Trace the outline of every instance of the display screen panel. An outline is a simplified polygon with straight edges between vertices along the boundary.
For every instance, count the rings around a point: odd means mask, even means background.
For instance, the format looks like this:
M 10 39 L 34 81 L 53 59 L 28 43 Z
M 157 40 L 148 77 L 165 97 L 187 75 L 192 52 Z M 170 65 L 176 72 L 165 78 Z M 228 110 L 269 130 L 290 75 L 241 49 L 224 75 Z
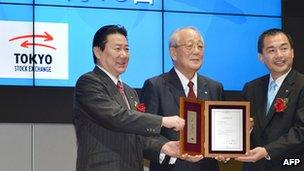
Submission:
M 164 8 L 166 11 L 189 12 L 200 12 L 205 13 L 222 14 L 226 14 L 230 15 L 234 14 L 239 15 L 252 15 L 275 16 L 281 16 L 281 1 L 277 0 L 266 0 L 268 1 L 262 0 L 246 1 L 234 0 L 172 0 L 168 1 L 164 1 Z
M 2 70 L 0 74 L 0 85 L 29 86 L 73 87 L 80 75 L 91 70 L 94 66 L 91 49 L 92 39 L 96 30 L 105 24 L 121 24 L 127 28 L 130 47 L 130 61 L 127 71 L 122 75 L 123 81 L 135 88 L 141 88 L 145 80 L 167 71 L 173 66 L 168 51 L 168 42 L 170 33 L 178 27 L 191 26 L 197 27 L 204 36 L 206 46 L 203 66 L 198 72 L 223 83 L 225 90 L 241 90 L 245 82 L 266 73 L 266 69 L 257 59 L 256 43 L 258 35 L 266 29 L 274 27 L 281 28 L 281 6 L 280 1 L 265 1 L 260 0 L 252 2 L 230 1 L 219 1 L 213 0 L 204 2 L 197 0 L 192 1 L 180 0 L 165 1 L 141 0 L 136 1 L 120 0 L 100 0 L 66 0 L 6 1 L 2 0 L 0 10 L 0 20 L 1 28 L 7 29 L 1 33 L 1 52 Z M 268 2 L 272 5 L 264 5 Z
M 71 122 L 71 117 L 74 87 L 79 76 L 92 70 L 94 66 L 92 51 L 92 40 L 95 33 L 101 26 L 109 24 L 121 24 L 128 30 L 128 38 L 130 49 L 130 56 L 129 65 L 126 71 L 122 76 L 122 81 L 139 91 L 145 80 L 168 71 L 172 68 L 172 62 L 169 55 L 168 44 L 170 33 L 179 27 L 192 26 L 197 27 L 204 37 L 205 43 L 204 61 L 199 73 L 223 83 L 225 93 L 233 92 L 240 93 L 245 82 L 249 81 L 267 73 L 265 66 L 257 60 L 257 38 L 264 30 L 272 27 L 281 28 L 281 0 L 271 0 L 240 1 L 214 0 L 207 1 L 195 0 L 69 0 L 0 0 L 0 103 L 3 110 L 0 119 L 4 122 Z
M 258 60 L 257 41 L 258 36 L 265 30 L 273 27 L 280 28 L 281 26 L 281 19 L 279 18 L 260 17 L 252 16 L 231 16 L 223 15 L 201 14 L 185 14 L 181 16 L 177 13 L 166 12 L 164 19 L 164 24 L 166 25 L 164 33 L 165 40 L 164 46 L 165 52 L 164 65 L 165 71 L 169 71 L 172 67 L 172 61 L 169 55 L 168 44 L 170 35 L 176 28 L 188 26 L 189 25 L 197 27 L 200 31 L 204 38 L 205 44 L 205 48 L 203 60 L 203 64 L 199 71 L 200 74 L 205 75 L 222 83 L 223 83 L 225 90 L 241 90 L 245 83 L 266 73 L 267 71 L 265 66 Z
M 27 62 L 28 60 L 28 54 L 33 54 L 34 46 L 26 47 L 27 48 L 21 46 L 25 43 L 24 39 L 32 41 L 33 39 L 32 34 L 33 36 L 33 6 L 25 5 L 11 5 L 1 4 L 0 9 L 0 62 L 1 67 L 0 74 L 0 85 L 26 86 L 32 86 L 34 81 L 33 76 L 33 72 L 22 72 L 27 69 L 22 65 L 22 61 Z M 24 26 L 23 23 L 28 23 Z M 25 53 L 26 55 L 21 56 Z

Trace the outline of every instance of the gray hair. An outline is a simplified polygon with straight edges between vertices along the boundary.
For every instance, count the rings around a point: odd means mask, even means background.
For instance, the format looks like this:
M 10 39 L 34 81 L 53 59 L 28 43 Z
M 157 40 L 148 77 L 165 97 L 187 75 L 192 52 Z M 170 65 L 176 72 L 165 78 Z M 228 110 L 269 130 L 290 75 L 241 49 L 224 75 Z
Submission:
M 202 35 L 201 35 L 199 30 L 196 27 L 192 26 L 189 26 L 185 27 L 179 28 L 172 32 L 170 36 L 169 44 L 169 48 L 172 47 L 177 47 L 180 40 L 180 37 L 178 33 L 184 30 L 188 30 L 189 29 L 194 31 L 198 33 L 200 36 L 202 40 L 202 41 L 204 45 L 204 40 Z

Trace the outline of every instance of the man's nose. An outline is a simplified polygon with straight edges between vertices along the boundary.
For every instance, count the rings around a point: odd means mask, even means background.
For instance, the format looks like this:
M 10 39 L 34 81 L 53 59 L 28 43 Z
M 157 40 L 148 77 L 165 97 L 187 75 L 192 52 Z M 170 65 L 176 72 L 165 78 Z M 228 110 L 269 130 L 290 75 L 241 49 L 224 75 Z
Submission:
M 128 57 L 129 52 L 125 50 L 121 50 L 120 55 L 120 57 L 124 58 Z
M 277 48 L 276 53 L 278 57 L 282 57 L 283 56 L 283 52 L 279 49 L 278 50 Z
M 199 45 L 194 45 L 193 49 L 194 47 L 193 51 L 196 55 L 197 54 L 203 51 L 204 50 L 200 48 Z

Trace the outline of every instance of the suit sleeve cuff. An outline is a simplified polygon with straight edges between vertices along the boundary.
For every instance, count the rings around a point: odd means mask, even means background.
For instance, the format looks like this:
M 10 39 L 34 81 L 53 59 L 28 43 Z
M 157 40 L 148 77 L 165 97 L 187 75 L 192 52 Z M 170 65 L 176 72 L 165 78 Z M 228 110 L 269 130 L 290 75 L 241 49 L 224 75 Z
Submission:
M 267 154 L 265 157 L 266 160 L 271 160 L 271 157 Z
M 167 154 L 165 154 L 161 152 L 159 156 L 159 162 L 161 165 L 164 160 L 166 155 Z M 171 164 L 172 165 L 173 163 L 174 165 L 177 159 L 176 157 L 170 157 L 169 164 Z
M 159 162 L 161 165 L 164 160 L 166 155 L 165 154 L 161 152 L 159 155 Z

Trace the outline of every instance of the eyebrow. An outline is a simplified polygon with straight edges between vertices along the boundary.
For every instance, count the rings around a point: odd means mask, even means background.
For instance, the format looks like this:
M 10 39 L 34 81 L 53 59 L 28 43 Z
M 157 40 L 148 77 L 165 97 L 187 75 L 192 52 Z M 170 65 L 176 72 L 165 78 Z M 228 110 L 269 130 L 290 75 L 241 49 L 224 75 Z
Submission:
M 289 44 L 285 42 L 281 44 L 277 47 L 281 47 L 284 46 Z M 266 49 L 275 48 L 275 46 L 271 45 L 273 46 L 266 47 Z
M 128 42 L 127 44 L 121 43 L 113 43 L 112 45 L 110 44 L 112 46 L 129 46 Z
M 190 44 L 191 43 L 192 44 L 194 43 L 199 44 L 203 44 L 201 45 L 205 44 L 201 41 L 193 41 L 189 40 L 191 41 L 186 41 L 183 43 L 180 44 Z

